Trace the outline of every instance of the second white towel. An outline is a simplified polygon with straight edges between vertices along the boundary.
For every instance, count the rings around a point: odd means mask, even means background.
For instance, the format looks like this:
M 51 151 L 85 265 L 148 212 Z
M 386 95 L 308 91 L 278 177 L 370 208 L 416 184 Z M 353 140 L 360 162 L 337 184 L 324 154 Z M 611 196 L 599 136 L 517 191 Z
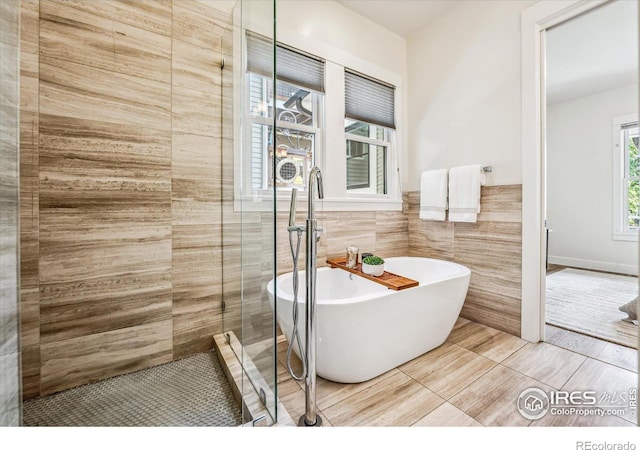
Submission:
M 420 209 L 420 219 L 425 220 L 444 221 L 446 216 L 447 202 L 447 187 L 448 169 L 434 170 L 426 171 L 421 174 Z
M 469 165 L 451 168 L 449 172 L 449 221 L 456 222 L 476 222 L 478 214 L 481 208 L 480 202 L 481 190 L 481 185 L 485 185 L 485 180 L 481 165 Z

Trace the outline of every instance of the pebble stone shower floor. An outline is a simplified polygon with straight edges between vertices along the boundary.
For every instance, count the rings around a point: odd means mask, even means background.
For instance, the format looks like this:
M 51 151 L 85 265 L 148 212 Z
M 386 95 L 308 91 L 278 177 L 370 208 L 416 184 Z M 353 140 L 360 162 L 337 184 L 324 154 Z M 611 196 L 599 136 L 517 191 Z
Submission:
M 25 401 L 23 407 L 23 422 L 25 426 L 197 426 L 239 426 L 242 421 L 241 412 L 233 397 L 231 389 L 214 352 L 207 352 L 150 368 L 85 385 L 47 396 Z

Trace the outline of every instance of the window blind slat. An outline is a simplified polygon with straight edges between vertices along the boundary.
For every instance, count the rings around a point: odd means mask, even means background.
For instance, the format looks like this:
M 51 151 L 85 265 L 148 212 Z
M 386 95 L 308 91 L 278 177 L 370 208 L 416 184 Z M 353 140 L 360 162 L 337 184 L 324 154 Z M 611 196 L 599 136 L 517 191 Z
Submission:
M 321 93 L 325 93 L 324 78 L 324 61 L 298 52 L 294 50 L 277 44 L 276 51 L 276 75 L 277 79 L 302 87 L 308 88 Z
M 345 114 L 347 118 L 395 129 L 395 118 L 394 107 L 395 87 L 389 85 L 385 83 L 373 80 L 350 71 L 345 70 Z
M 267 77 L 271 77 L 273 74 L 274 57 L 273 44 L 273 40 L 253 32 L 247 31 L 246 34 L 246 44 L 247 50 L 246 54 L 247 62 L 247 71 Z
M 325 93 L 324 78 L 324 60 L 312 56 L 277 43 L 275 69 L 277 79 L 322 93 Z M 255 33 L 247 31 L 246 35 L 247 43 L 247 71 L 271 78 L 273 69 L 273 40 Z

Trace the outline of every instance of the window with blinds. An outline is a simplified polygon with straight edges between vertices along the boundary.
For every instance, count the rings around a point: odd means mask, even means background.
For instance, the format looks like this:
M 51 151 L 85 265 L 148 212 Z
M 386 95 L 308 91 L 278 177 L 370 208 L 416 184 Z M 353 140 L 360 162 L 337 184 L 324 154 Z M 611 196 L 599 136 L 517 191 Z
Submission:
M 388 128 L 395 129 L 395 87 L 380 81 L 376 80 L 346 69 L 345 72 L 345 114 L 346 118 L 361 122 L 364 122 Z
M 306 181 L 313 164 L 322 126 L 322 104 L 324 100 L 324 60 L 281 44 L 276 44 L 275 87 L 273 76 L 273 62 L 274 54 L 273 41 L 255 33 L 247 32 L 246 37 L 248 110 L 251 150 L 246 179 L 250 180 L 252 192 L 274 187 L 306 189 Z M 273 121 L 275 117 L 276 128 L 273 133 Z
M 363 194 L 386 195 L 388 191 L 388 156 L 395 127 L 394 105 L 395 87 L 349 70 L 345 70 L 345 116 L 347 191 Z
M 321 93 L 325 93 L 325 61 L 322 59 L 280 43 L 276 44 L 274 65 L 274 57 L 273 40 L 258 34 L 248 31 L 246 35 L 247 39 L 247 71 L 266 77 L 272 77 L 275 64 L 276 79 Z
M 245 37 L 245 101 L 246 120 L 243 125 L 244 138 L 251 143 L 243 153 L 242 181 L 245 192 L 267 196 L 274 187 L 282 192 L 292 188 L 307 190 L 308 176 L 316 160 L 321 158 L 330 170 L 326 171 L 326 183 L 332 183 L 332 174 L 346 173 L 346 186 L 334 189 L 332 194 L 339 198 L 360 200 L 366 196 L 370 205 L 379 200 L 387 206 L 399 199 L 395 141 L 396 125 L 395 108 L 396 87 L 388 83 L 292 47 L 247 30 Z M 341 110 L 344 101 L 344 149 L 334 146 L 321 153 L 325 125 L 324 121 L 325 101 L 332 102 L 326 105 L 329 115 Z M 332 71 L 344 69 L 344 83 L 334 77 L 324 78 L 327 64 Z M 340 138 L 340 129 L 329 128 L 330 139 Z M 325 92 L 332 94 L 325 98 Z

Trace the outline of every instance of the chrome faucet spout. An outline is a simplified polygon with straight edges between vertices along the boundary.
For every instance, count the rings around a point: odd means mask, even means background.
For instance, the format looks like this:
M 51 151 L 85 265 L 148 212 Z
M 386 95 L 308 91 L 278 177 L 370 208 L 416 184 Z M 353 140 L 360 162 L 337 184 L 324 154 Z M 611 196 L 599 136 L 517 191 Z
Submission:
M 309 178 L 308 195 L 308 219 L 315 219 L 315 189 L 317 185 L 318 198 L 323 200 L 324 196 L 323 182 L 321 170 L 315 165 L 310 172 Z

